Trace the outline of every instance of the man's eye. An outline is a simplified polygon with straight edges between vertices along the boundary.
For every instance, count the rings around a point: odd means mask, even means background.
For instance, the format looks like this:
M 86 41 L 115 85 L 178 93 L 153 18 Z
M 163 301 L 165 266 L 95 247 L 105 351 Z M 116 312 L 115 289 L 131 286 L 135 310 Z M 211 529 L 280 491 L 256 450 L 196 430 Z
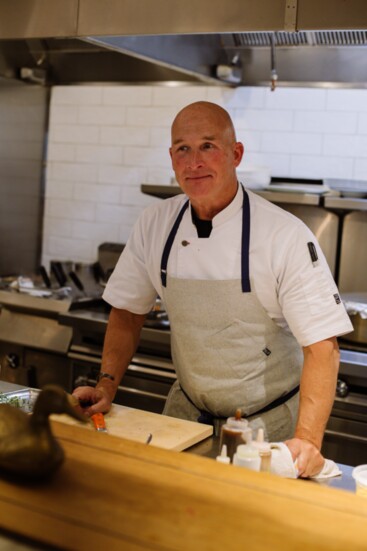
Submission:
M 204 143 L 202 147 L 204 148 L 202 149 L 209 149 L 213 148 L 213 144 L 209 143 Z
M 184 152 L 188 151 L 188 147 L 184 145 L 181 146 L 176 150 L 180 152 Z

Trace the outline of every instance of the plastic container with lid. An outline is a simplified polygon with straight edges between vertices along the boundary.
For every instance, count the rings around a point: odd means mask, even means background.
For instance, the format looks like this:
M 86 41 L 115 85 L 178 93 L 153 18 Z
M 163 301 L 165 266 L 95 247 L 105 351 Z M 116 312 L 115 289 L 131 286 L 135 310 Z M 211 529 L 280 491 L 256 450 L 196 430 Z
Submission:
M 240 445 L 238 446 L 233 458 L 233 464 L 239 466 L 247 468 L 251 470 L 260 471 L 261 459 L 257 448 L 251 443 L 251 444 Z
M 222 449 L 223 445 L 226 445 L 228 454 L 230 461 L 233 461 L 233 457 L 239 445 L 250 444 L 252 440 L 252 431 L 247 420 L 241 417 L 241 411 L 237 409 L 235 417 L 229 417 L 221 429 L 220 442 L 220 449 Z
M 352 475 L 356 482 L 356 492 L 359 496 L 366 497 L 367 499 L 367 464 L 366 464 L 355 467 L 352 472 Z

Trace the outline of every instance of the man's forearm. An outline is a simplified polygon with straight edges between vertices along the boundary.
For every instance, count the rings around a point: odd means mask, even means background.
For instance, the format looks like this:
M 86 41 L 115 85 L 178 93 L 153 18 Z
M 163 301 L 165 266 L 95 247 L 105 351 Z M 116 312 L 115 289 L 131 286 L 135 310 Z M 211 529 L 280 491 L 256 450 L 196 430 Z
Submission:
M 137 347 L 141 330 L 146 316 L 142 315 L 134 314 L 126 310 L 112 308 L 110 315 L 105 337 L 103 351 L 101 372 L 106 373 L 112 376 L 114 380 L 106 377 L 102 378 L 97 385 L 97 388 L 106 393 L 112 402 L 120 381 L 124 374 Z
M 330 338 L 304 348 L 304 363 L 300 389 L 300 401 L 298 419 L 295 434 L 295 438 L 299 438 L 307 440 L 311 442 L 320 450 L 324 433 L 334 400 L 337 376 L 339 365 L 339 351 L 336 338 Z

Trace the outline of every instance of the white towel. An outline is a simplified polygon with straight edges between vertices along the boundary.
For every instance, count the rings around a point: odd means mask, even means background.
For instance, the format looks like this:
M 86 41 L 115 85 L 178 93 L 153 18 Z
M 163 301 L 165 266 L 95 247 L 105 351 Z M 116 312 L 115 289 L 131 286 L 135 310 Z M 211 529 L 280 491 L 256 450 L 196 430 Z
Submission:
M 298 478 L 298 471 L 295 462 L 294 462 L 290 451 L 287 445 L 281 441 L 276 443 L 271 443 L 272 456 L 271 461 L 271 472 L 277 475 L 288 478 Z M 318 480 L 334 477 L 342 474 L 333 460 L 325 459 L 323 467 L 319 473 L 311 478 Z

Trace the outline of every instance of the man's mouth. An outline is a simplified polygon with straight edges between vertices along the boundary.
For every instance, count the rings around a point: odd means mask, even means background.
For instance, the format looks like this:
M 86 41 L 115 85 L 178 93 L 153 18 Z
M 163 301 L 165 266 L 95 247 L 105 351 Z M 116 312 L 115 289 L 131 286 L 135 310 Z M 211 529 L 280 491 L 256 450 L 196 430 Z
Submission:
M 201 175 L 190 175 L 185 177 L 185 180 L 188 181 L 197 181 L 208 178 L 212 175 L 208 174 L 203 174 Z

